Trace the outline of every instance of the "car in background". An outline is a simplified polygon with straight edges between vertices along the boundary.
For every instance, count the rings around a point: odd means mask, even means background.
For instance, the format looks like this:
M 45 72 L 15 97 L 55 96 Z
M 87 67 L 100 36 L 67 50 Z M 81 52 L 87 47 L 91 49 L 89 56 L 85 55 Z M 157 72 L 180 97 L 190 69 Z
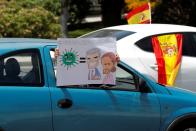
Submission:
M 82 36 L 80 36 L 84 38 L 88 37 L 115 37 L 117 40 L 117 51 L 119 55 L 121 60 L 129 65 L 141 73 L 156 81 L 157 81 L 158 77 L 158 67 L 151 40 L 152 36 L 159 36 L 167 34 L 174 34 L 178 33 L 183 35 L 182 52 L 182 59 L 180 68 L 175 82 L 175 86 L 193 91 L 196 91 L 196 28 L 187 26 L 178 25 L 162 24 L 137 24 L 135 25 L 124 25 L 105 28 L 92 32 Z
M 119 62 L 116 73 L 116 85 L 86 85 L 64 86 L 60 87 L 56 86 L 55 67 L 54 54 L 54 50 L 57 46 L 57 40 L 29 39 L 24 39 L 20 38 L 16 39 L 11 39 L 0 38 L 0 101 L 1 105 L 0 112 L 0 131 L 86 131 L 157 131 L 196 131 L 196 94 L 192 92 L 174 88 L 166 88 L 163 86 L 158 84 L 144 76 L 124 62 Z

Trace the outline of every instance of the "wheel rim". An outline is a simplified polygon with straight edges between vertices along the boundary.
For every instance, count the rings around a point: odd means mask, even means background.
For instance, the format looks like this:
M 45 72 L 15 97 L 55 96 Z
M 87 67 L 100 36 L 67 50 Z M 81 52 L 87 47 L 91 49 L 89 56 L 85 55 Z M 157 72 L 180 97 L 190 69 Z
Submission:
M 189 129 L 185 129 L 184 131 L 196 131 L 196 128 L 187 128 Z

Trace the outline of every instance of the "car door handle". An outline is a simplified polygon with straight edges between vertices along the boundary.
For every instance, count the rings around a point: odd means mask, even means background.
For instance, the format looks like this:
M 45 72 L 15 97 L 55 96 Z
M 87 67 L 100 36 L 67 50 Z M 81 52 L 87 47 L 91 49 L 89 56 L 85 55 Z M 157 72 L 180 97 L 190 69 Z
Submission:
M 58 107 L 61 108 L 69 108 L 73 105 L 72 100 L 68 99 L 62 99 L 58 101 Z
M 156 71 L 158 71 L 158 65 L 156 64 L 152 64 L 154 65 L 150 65 L 150 69 L 151 68 Z

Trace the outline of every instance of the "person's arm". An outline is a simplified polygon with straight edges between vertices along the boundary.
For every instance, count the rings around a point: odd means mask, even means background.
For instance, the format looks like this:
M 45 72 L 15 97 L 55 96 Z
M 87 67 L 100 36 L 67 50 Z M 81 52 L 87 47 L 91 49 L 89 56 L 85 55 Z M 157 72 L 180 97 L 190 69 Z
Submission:
M 58 48 L 55 48 L 55 54 L 54 52 L 55 60 L 57 60 L 57 58 L 60 54 L 60 52 Z

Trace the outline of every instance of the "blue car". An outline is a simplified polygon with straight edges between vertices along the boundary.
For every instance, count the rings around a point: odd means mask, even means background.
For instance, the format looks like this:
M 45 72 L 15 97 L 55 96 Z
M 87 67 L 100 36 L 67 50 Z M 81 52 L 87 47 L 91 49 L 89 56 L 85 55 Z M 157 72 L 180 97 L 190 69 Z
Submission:
M 190 91 L 179 89 L 175 87 L 167 87 L 158 84 L 145 77 L 122 61 L 118 65 L 116 75 L 117 84 L 115 86 L 107 85 L 81 85 L 57 87 L 55 73 L 56 67 L 54 57 L 54 50 L 57 46 L 57 41 L 53 40 L 37 39 L 8 39 L 2 38 L 0 41 L 0 131 L 196 131 L 196 94 Z

